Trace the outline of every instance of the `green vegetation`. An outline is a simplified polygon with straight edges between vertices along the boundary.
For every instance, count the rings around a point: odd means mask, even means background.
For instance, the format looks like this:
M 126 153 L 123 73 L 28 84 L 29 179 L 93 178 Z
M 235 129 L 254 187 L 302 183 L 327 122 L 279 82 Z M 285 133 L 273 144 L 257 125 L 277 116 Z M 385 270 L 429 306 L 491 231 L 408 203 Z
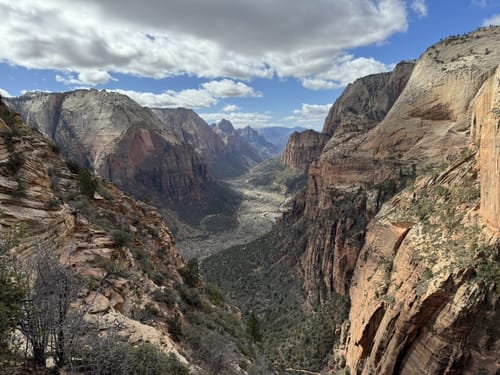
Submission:
M 84 168 L 80 168 L 78 172 L 78 185 L 80 192 L 88 198 L 92 199 L 97 188 L 97 181 L 88 169 Z
M 73 368 L 80 373 L 88 373 L 104 375 L 112 375 L 116 374 L 127 375 L 186 375 L 190 374 L 189 370 L 183 365 L 178 360 L 172 353 L 168 355 L 153 345 L 145 343 L 135 347 L 114 335 L 114 336 L 102 338 L 96 337 L 90 337 L 82 348 L 80 354 L 82 359 L 81 363 L 73 365 Z
M 205 259 L 202 264 L 202 274 L 206 280 L 217 285 L 225 292 L 228 302 L 237 305 L 245 314 L 247 322 L 247 336 L 258 342 L 268 361 L 281 370 L 291 365 L 312 371 L 321 371 L 327 363 L 327 358 L 335 341 L 335 328 L 346 319 L 349 302 L 339 296 L 333 296 L 331 302 L 311 313 L 302 310 L 305 300 L 302 289 L 302 280 L 291 270 L 298 261 L 305 245 L 302 235 L 304 227 L 302 223 L 296 223 L 296 227 L 286 226 L 282 232 L 272 232 L 248 244 L 232 247 Z M 291 244 L 286 253 L 283 248 L 283 243 Z
M 495 285 L 500 291 L 500 261 L 497 245 L 489 243 L 478 223 L 478 217 L 463 215 L 467 212 L 473 210 L 480 203 L 480 190 L 479 183 L 475 177 L 474 161 L 469 154 L 463 153 L 463 158 L 456 163 L 454 167 L 444 172 L 450 182 L 441 182 L 440 176 L 428 177 L 422 177 L 428 181 L 423 187 L 415 192 L 411 200 L 404 201 L 399 209 L 393 214 L 396 221 L 413 221 L 418 223 L 414 232 L 417 245 L 413 257 L 414 262 L 422 263 L 425 267 L 422 277 L 417 290 L 417 294 L 424 294 L 429 284 L 435 277 L 447 272 L 452 272 L 457 269 L 467 269 L 473 272 L 477 281 L 490 285 Z M 434 267 L 438 259 L 446 263 L 438 271 Z
M 200 284 L 201 280 L 200 277 L 198 260 L 195 258 L 189 260 L 183 268 L 179 270 L 180 275 L 181 275 L 186 285 L 192 288 L 197 288 Z
M 305 187 L 307 177 L 305 173 L 296 172 L 282 164 L 278 159 L 269 159 L 256 166 L 251 172 L 248 178 L 248 183 L 255 186 L 262 187 L 274 192 L 287 193 L 292 194 L 301 190 Z
M 248 319 L 247 324 L 247 334 L 249 335 L 253 342 L 258 342 L 262 341 L 262 334 L 260 330 L 260 325 L 259 321 L 253 312 Z

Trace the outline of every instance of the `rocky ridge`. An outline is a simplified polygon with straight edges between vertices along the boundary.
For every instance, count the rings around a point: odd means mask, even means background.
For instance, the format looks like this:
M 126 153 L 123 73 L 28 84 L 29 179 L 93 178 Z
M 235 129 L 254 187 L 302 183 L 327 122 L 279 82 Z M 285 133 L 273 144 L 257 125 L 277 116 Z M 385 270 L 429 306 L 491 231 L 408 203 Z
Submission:
M 142 107 L 126 96 L 111 92 L 92 90 L 78 90 L 60 94 L 30 93 L 18 98 L 9 98 L 9 105 L 21 114 L 28 124 L 40 130 L 56 142 L 64 156 L 95 171 L 138 199 L 145 199 L 155 204 L 172 223 L 176 222 L 175 230 L 184 226 L 177 222 L 177 217 L 193 226 L 197 226 L 204 215 L 226 214 L 237 206 L 238 198 L 229 191 L 226 196 L 230 206 L 220 207 L 206 203 L 219 201 L 219 190 L 227 191 L 216 180 L 210 170 L 208 160 L 202 156 L 218 151 L 224 145 L 215 135 L 213 141 L 204 135 L 213 133 L 194 112 L 186 110 L 175 110 L 164 113 L 165 124 L 150 109 Z M 186 131 L 178 124 L 171 123 L 180 120 Z M 196 211 L 199 215 L 186 215 Z M 188 205 L 190 210 L 183 209 Z
M 268 244 L 255 243 L 244 249 L 233 249 L 206 261 L 208 274 L 217 280 L 216 265 L 230 258 L 233 250 L 243 257 L 249 248 L 252 252 L 247 259 L 252 271 L 250 276 L 236 275 L 220 282 L 243 303 L 264 297 L 271 306 L 261 308 L 264 317 L 281 307 L 282 301 L 272 304 L 274 287 L 243 295 L 238 291 L 256 277 L 266 278 L 285 264 L 290 277 L 301 282 L 305 293 L 303 310 L 309 310 L 309 319 L 314 320 L 325 306 L 342 295 L 350 297 L 350 317 L 330 331 L 335 342 L 304 335 L 318 345 L 332 345 L 327 361 L 308 368 L 307 360 L 295 357 L 293 361 L 308 370 L 332 373 L 375 374 L 496 374 L 499 370 L 500 333 L 498 329 L 500 270 L 498 226 L 498 129 L 500 125 L 499 98 L 500 27 L 480 28 L 469 34 L 445 39 L 430 48 L 414 63 L 401 63 L 393 73 L 367 77 L 350 86 L 334 106 L 323 131 L 331 137 L 309 166 L 307 187 L 294 198 L 291 209 L 275 227 Z M 269 267 L 255 261 L 265 255 L 273 258 Z M 291 150 L 286 160 L 300 160 L 300 155 L 293 155 Z M 288 293 L 301 293 L 291 282 Z M 374 90 L 366 89 L 366 84 L 373 84 Z M 285 353 L 280 346 L 278 356 Z
M 42 248 L 58 257 L 61 263 L 73 269 L 86 280 L 87 286 L 79 295 L 79 305 L 88 305 L 87 319 L 96 323 L 102 332 L 119 324 L 121 333 L 132 345 L 148 342 L 177 357 L 183 363 L 192 365 L 193 372 L 210 365 L 205 357 L 201 357 L 196 348 L 207 344 L 199 341 L 203 335 L 219 342 L 229 353 L 224 365 L 239 373 L 238 361 L 247 360 L 236 347 L 235 340 L 241 348 L 248 345 L 236 312 L 219 301 L 216 305 L 207 295 L 202 284 L 197 287 L 188 286 L 180 274 L 185 265 L 177 252 L 172 234 L 157 210 L 122 193 L 114 185 L 91 176 L 96 183 L 97 191 L 92 194 L 85 192 L 81 172 L 74 164 L 65 162 L 58 153 L 58 147 L 37 130 L 23 124 L 20 116 L 13 113 L 5 105 L 0 104 L 0 230 L 2 241 L 15 235 L 16 242 L 10 253 L 20 259 L 30 259 Z
M 345 352 L 336 358 L 340 364 L 345 357 L 350 370 L 358 374 L 476 373 L 482 367 L 488 371 L 498 371 L 498 365 L 493 358 L 499 344 L 494 322 L 498 314 L 498 296 L 493 287 L 499 283 L 497 238 L 494 232 L 498 192 L 495 144 L 496 137 L 498 92 L 494 75 L 500 52 L 495 46 L 500 42 L 500 27 L 490 27 L 462 36 L 450 37 L 429 48 L 413 66 L 399 66 L 399 78 L 395 79 L 398 95 L 386 96 L 395 100 L 385 113 L 368 110 L 367 122 L 360 121 L 360 129 L 352 128 L 358 120 L 343 122 L 343 111 L 339 114 L 331 110 L 323 131 L 333 134 L 320 156 L 309 167 L 308 187 L 296 199 L 294 211 L 289 214 L 308 225 L 307 242 L 302 259 L 304 286 L 311 302 L 324 301 L 333 293 L 350 294 L 351 304 L 349 338 L 344 343 Z M 411 180 L 444 162 L 449 165 L 441 175 L 431 178 L 417 178 L 417 183 L 384 204 L 393 195 L 411 184 Z M 368 103 L 376 103 L 381 94 L 376 90 L 368 94 Z M 470 231 L 476 233 L 476 244 L 482 251 L 470 247 Z M 479 146 L 478 165 L 474 158 L 474 144 Z M 448 221 L 449 231 L 443 230 L 441 220 Z M 462 332 L 479 332 L 470 337 Z M 488 280 L 478 276 L 485 273 Z

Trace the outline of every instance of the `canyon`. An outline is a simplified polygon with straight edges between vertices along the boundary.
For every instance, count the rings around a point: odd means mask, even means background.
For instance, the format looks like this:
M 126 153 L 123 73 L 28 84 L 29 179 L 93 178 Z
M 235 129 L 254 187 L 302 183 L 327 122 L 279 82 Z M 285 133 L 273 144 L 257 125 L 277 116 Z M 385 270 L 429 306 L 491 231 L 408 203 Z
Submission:
M 350 84 L 331 107 L 321 132 L 306 130 L 291 134 L 279 162 L 261 162 L 279 150 L 250 128 L 236 129 L 227 119 L 211 126 L 189 109 L 146 109 L 123 95 L 94 90 L 81 90 L 60 94 L 35 93 L 8 100 L 11 110 L 2 105 L 0 156 L 0 229 L 3 234 L 15 233 L 19 222 L 28 229 L 11 253 L 27 260 L 41 246 L 53 249 L 59 260 L 93 282 L 94 288 L 87 288 L 80 302 L 99 300 L 93 316 L 123 322 L 123 333 L 131 342 L 150 341 L 196 371 L 211 364 L 196 351 L 205 336 L 217 335 L 211 350 L 230 347 L 225 370 L 245 374 L 248 367 L 264 375 L 270 368 L 258 364 L 266 356 L 273 370 L 284 374 L 305 371 L 334 374 L 497 374 L 500 370 L 500 299 L 499 209 L 500 205 L 499 135 L 500 119 L 500 27 L 485 27 L 464 35 L 447 37 L 429 48 L 415 61 L 402 61 L 390 72 L 366 76 Z M 182 273 L 187 266 L 178 249 L 188 258 L 200 257 L 203 283 L 191 289 Z M 79 188 L 79 172 L 83 167 L 96 171 L 97 193 L 86 197 Z M 261 345 L 248 340 L 243 322 L 251 316 L 260 321 L 263 335 Z M 179 341 L 172 333 L 174 317 L 187 333 Z M 162 313 L 141 321 L 137 316 L 152 306 Z M 226 303 L 214 300 L 213 283 L 225 291 Z M 198 227 L 196 236 L 182 236 L 185 223 Z M 119 241 L 117 231 L 131 233 L 125 244 Z M 158 298 L 159 293 L 169 294 L 171 302 Z

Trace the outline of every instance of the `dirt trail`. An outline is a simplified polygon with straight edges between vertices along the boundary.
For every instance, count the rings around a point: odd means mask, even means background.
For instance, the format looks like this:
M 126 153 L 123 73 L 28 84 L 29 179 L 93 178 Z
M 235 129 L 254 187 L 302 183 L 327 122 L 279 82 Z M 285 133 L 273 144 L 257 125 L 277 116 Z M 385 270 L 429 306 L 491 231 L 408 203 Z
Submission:
M 236 179 L 225 181 L 243 195 L 243 200 L 238 211 L 238 220 L 239 224 L 237 228 L 231 231 L 215 233 L 201 238 L 193 238 L 182 240 L 177 243 L 177 249 L 186 260 L 195 257 L 201 259 L 224 249 L 235 245 L 247 243 L 261 236 L 271 230 L 272 225 L 281 215 L 286 206 L 286 202 L 291 199 L 291 195 L 272 192 L 253 186 L 247 183 L 245 176 Z

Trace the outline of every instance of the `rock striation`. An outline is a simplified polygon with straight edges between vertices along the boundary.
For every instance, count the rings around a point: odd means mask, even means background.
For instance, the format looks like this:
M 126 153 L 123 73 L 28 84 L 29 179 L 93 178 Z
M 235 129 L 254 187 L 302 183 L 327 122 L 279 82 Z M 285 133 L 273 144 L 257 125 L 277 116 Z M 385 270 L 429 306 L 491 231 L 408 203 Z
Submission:
M 40 130 L 56 142 L 64 156 L 93 170 L 136 198 L 149 200 L 155 204 L 169 220 L 176 220 L 175 216 L 196 227 L 204 215 L 217 214 L 225 210 L 215 205 L 210 206 L 205 203 L 218 200 L 219 184 L 213 176 L 210 165 L 226 147 L 220 139 L 201 118 L 191 111 L 183 109 L 155 111 L 142 107 L 126 96 L 112 92 L 92 90 L 79 90 L 60 94 L 30 93 L 18 98 L 9 99 L 9 105 L 21 114 L 28 124 Z M 231 202 L 237 201 L 233 194 Z M 171 210 L 176 211 L 176 215 L 171 214 Z
M 309 166 L 321 153 L 329 139 L 328 135 L 309 129 L 302 132 L 295 132 L 291 134 L 286 145 L 285 149 L 280 158 L 281 163 L 296 171 L 307 172 Z
M 86 287 L 82 289 L 72 307 L 81 306 L 86 313 L 85 319 L 96 326 L 100 335 L 115 331 L 133 345 L 150 343 L 177 357 L 181 363 L 189 365 L 196 373 L 212 367 L 210 361 L 214 351 L 220 352 L 224 347 L 224 360 L 218 357 L 218 368 L 235 373 L 245 373 L 238 364 L 244 362 L 247 366 L 252 363 L 239 349 L 251 344 L 244 339 L 236 344 L 237 337 L 245 337 L 242 323 L 236 311 L 219 300 L 216 307 L 205 292 L 203 283 L 192 285 L 181 276 L 185 264 L 176 249 L 172 233 L 156 209 L 123 193 L 113 184 L 91 174 L 85 174 L 72 163 L 66 162 L 59 153 L 59 148 L 38 130 L 24 124 L 21 117 L 0 102 L 0 246 L 11 238 L 9 249 L 11 256 L 28 261 L 41 250 L 58 258 L 61 263 L 76 272 L 82 277 Z M 164 138 L 142 126 L 129 128 L 130 136 L 141 137 L 139 145 L 149 151 L 156 151 L 155 146 L 169 147 Z M 95 182 L 95 192 L 86 190 L 84 175 Z M 180 329 L 189 332 L 190 341 L 180 334 Z
M 500 369 L 496 357 L 499 349 L 498 314 L 498 213 L 499 201 L 497 140 L 499 91 L 498 74 L 500 27 L 483 28 L 466 35 L 449 37 L 429 48 L 415 63 L 402 63 L 391 73 L 366 77 L 350 85 L 334 105 L 322 131 L 331 138 L 309 166 L 307 187 L 295 200 L 286 220 L 293 218 L 306 230 L 300 268 L 311 305 L 326 302 L 333 293 L 348 294 L 351 299 L 350 328 L 344 327 L 343 338 L 331 360 L 340 366 L 345 359 L 352 374 L 452 374 L 495 373 Z M 282 157 L 289 162 L 295 158 L 291 153 Z

